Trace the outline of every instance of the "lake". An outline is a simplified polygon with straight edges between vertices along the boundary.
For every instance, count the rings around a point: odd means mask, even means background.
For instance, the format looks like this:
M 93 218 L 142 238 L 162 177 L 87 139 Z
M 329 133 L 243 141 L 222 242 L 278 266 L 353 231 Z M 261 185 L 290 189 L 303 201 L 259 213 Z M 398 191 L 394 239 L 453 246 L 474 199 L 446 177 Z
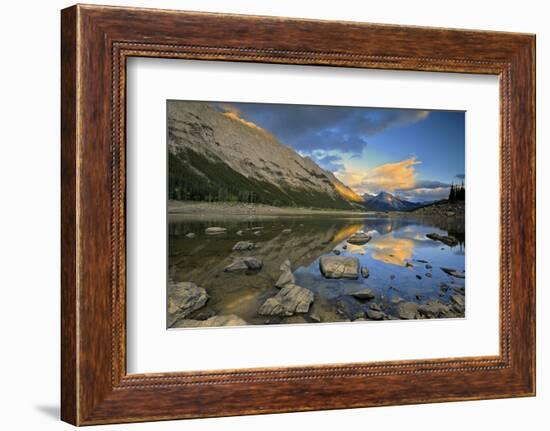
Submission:
M 464 318 L 465 279 L 445 273 L 441 268 L 451 268 L 461 273 L 465 272 L 465 250 L 464 219 L 456 217 L 430 219 L 390 214 L 386 216 L 375 215 L 253 216 L 169 214 L 168 220 L 168 277 L 171 282 L 191 282 L 205 289 L 209 299 L 203 306 L 175 322 L 171 327 L 187 327 L 194 321 L 204 321 L 214 316 L 235 315 L 250 325 L 267 324 L 334 322 L 358 320 L 413 318 Z M 281 273 L 281 264 L 288 259 L 296 284 L 313 292 L 314 300 L 306 313 L 295 313 L 290 316 L 267 316 L 258 314 L 258 310 L 267 299 L 275 296 L 281 290 L 274 286 Z M 355 279 L 326 279 L 320 271 L 319 260 L 321 256 L 352 256 L 358 259 L 361 267 L 368 268 L 369 276 Z M 235 258 L 252 256 L 262 262 L 261 270 L 223 271 Z M 346 239 L 361 230 L 373 238 L 364 245 L 348 244 Z M 459 243 L 453 247 L 426 237 L 430 233 L 454 237 Z M 249 241 L 255 244 L 253 250 L 231 251 L 238 241 Z M 353 294 L 366 288 L 371 289 L 374 297 L 366 301 L 355 298 Z M 226 228 L 225 234 L 207 235 L 204 230 L 210 227 Z M 407 308 L 413 311 L 413 317 L 402 311 Z M 186 237 L 190 233 L 194 234 L 193 238 Z

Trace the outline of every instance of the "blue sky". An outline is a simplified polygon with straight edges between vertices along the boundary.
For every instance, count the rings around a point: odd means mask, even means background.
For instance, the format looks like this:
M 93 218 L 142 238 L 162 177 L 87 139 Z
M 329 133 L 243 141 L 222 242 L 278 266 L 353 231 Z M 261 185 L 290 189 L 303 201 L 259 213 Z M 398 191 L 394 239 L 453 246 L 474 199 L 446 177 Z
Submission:
M 391 109 L 248 103 L 218 103 L 217 108 L 225 112 L 231 112 L 273 134 L 284 144 L 293 148 L 302 155 L 310 157 L 324 168 L 334 172 L 337 177 L 357 192 L 374 194 L 384 190 L 414 201 L 422 201 L 446 198 L 451 184 L 463 181 L 465 169 L 465 113 L 461 111 L 439 111 L 404 109 Z

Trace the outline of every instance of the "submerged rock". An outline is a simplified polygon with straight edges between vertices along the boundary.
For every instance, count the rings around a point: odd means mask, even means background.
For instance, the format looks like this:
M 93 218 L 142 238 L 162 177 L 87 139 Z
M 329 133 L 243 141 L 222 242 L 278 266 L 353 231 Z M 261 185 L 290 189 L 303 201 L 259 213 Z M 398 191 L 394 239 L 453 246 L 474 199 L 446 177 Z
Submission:
M 241 258 L 237 258 L 233 260 L 233 262 L 224 268 L 224 272 L 231 272 L 243 270 L 260 270 L 262 267 L 262 261 L 254 257 L 243 257 Z
M 375 298 L 375 296 L 373 290 L 369 288 L 365 288 L 365 289 L 360 290 L 351 294 L 354 297 L 358 299 L 366 300 L 370 300 Z
M 236 232 L 237 235 L 242 236 L 243 234 L 243 232 L 244 231 L 240 230 Z
M 345 317 L 349 320 L 354 321 L 361 318 L 364 318 L 366 314 L 363 308 L 359 302 L 355 299 L 350 296 L 342 296 L 337 299 L 336 304 L 336 311 Z
M 371 320 L 383 320 L 386 316 L 386 314 L 384 312 L 376 310 L 370 309 L 366 311 L 366 314 L 367 318 Z
M 226 233 L 227 229 L 222 227 L 210 227 L 205 229 L 205 233 L 209 235 L 213 235 Z
M 205 289 L 191 282 L 178 282 L 170 281 L 168 284 L 168 299 L 167 303 L 168 315 L 167 327 L 172 327 L 176 321 L 185 317 L 191 313 L 203 307 L 209 299 Z
M 233 251 L 252 250 L 254 247 L 254 243 L 250 241 L 239 241 L 234 245 L 232 249 Z
M 359 267 L 360 267 L 358 258 L 349 256 L 322 256 L 319 261 L 320 271 L 325 278 L 338 279 L 344 278 L 345 279 L 358 279 L 359 275 Z
M 360 231 L 355 233 L 347 239 L 347 243 L 354 245 L 363 245 L 370 241 L 371 240 L 371 236 L 370 236 L 364 232 Z
M 398 304 L 397 309 L 397 316 L 401 319 L 415 319 L 417 315 L 418 309 L 418 304 L 417 304 L 413 302 L 403 302 Z
M 195 233 L 191 232 L 189 233 L 188 233 L 184 236 L 191 239 L 196 237 Z
M 283 229 L 281 233 L 286 234 L 288 234 L 292 232 L 292 230 L 290 229 Z
M 341 254 L 340 250 L 336 249 L 334 249 L 333 252 L 335 255 L 339 255 Z
M 228 315 L 224 315 L 214 316 L 209 318 L 205 320 L 195 320 L 187 319 L 179 320 L 174 327 L 183 328 L 211 327 L 236 326 L 240 326 L 249 325 L 246 321 L 239 317 L 233 314 Z
M 450 268 L 441 267 L 441 270 L 450 275 L 454 277 L 464 279 L 465 277 L 465 273 L 463 272 L 458 271 L 454 269 Z
M 366 267 L 362 267 L 361 270 L 361 274 L 363 277 L 364 278 L 368 278 L 370 274 L 368 268 Z
M 458 311 L 463 312 L 465 307 L 465 299 L 463 295 L 455 294 L 457 295 L 452 295 L 450 299 L 451 299 L 453 309 L 457 310 Z
M 428 233 L 430 234 L 426 234 L 426 237 L 435 241 L 439 241 L 442 242 L 447 245 L 452 247 L 458 245 L 458 241 L 455 237 L 451 236 L 440 235 L 436 233 Z
M 267 299 L 260 307 L 257 314 L 271 316 L 291 316 L 296 313 L 307 313 L 310 306 L 314 299 L 314 294 L 309 290 L 294 284 L 289 284 L 284 287 L 273 297 Z

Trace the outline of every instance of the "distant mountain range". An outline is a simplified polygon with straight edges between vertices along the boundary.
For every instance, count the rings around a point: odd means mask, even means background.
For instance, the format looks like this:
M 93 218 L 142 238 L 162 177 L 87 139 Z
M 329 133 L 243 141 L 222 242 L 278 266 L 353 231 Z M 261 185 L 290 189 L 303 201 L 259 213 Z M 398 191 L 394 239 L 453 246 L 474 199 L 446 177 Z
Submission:
M 411 202 L 400 198 L 390 193 L 382 191 L 376 195 L 366 194 L 363 195 L 364 205 L 367 210 L 376 211 L 410 211 L 425 205 L 424 203 Z
M 323 169 L 308 157 L 303 157 L 293 149 L 281 143 L 270 133 L 230 112 L 224 112 L 207 103 L 170 101 L 167 106 L 168 128 L 168 196 L 170 200 L 228 201 L 265 204 L 279 206 L 288 206 L 358 210 L 389 211 L 407 211 L 417 208 L 423 204 L 405 201 L 385 191 L 375 195 L 360 195 L 338 179 L 332 172 Z

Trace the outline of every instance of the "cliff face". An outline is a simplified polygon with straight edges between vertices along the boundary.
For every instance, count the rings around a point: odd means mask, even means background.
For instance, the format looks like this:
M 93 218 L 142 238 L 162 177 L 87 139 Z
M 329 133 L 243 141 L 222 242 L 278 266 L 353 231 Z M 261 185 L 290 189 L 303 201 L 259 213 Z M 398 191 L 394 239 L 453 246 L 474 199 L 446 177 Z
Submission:
M 296 151 L 280 142 L 268 132 L 232 113 L 222 112 L 206 103 L 171 101 L 168 104 L 169 198 L 179 200 L 232 200 L 280 205 L 351 209 L 362 202 L 362 198 L 340 181 L 331 173 L 324 170 L 309 158 L 300 156 Z

